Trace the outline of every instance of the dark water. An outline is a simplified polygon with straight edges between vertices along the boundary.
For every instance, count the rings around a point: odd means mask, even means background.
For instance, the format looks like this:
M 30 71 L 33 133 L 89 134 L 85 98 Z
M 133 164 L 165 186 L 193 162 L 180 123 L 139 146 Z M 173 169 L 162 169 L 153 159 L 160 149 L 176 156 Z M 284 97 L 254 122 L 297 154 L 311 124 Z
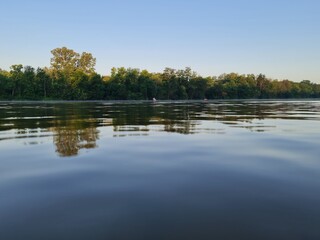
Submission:
M 204 102 L 110 103 L 106 102 L 90 103 L 0 103 L 0 240 L 20 239 L 169 239 L 320 239 L 320 101 L 220 101 L 214 102 Z

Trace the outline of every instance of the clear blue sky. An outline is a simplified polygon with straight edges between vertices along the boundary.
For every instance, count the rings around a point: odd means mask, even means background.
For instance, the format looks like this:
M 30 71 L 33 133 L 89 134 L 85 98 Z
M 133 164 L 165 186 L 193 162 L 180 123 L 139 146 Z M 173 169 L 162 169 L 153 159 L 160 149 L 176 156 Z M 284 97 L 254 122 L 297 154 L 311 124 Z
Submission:
M 44 67 L 50 65 L 51 50 L 55 48 L 65 46 L 79 52 L 91 52 L 97 59 L 97 73 L 108 75 L 111 68 L 120 66 L 144 69 L 154 72 L 162 71 L 166 67 L 181 69 L 188 66 L 203 76 L 218 75 L 226 72 L 249 73 L 263 73 L 272 78 L 299 81 L 306 79 L 320 83 L 320 1 L 315 0 L 136 0 L 49 0 L 1 0 L 0 26 L 0 68 L 8 70 L 12 64 L 19 64 Z

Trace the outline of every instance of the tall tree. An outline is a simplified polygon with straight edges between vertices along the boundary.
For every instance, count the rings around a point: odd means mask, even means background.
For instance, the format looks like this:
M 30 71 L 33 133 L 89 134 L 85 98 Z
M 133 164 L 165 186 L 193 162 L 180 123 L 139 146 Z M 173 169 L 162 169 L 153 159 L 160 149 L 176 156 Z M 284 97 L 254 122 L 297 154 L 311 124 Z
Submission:
M 16 65 L 12 65 L 10 68 L 10 82 L 9 87 L 11 90 L 11 96 L 14 97 L 18 88 L 18 90 L 20 96 L 21 90 L 21 83 L 20 85 L 23 75 L 23 71 L 22 73 L 23 67 L 23 65 L 22 64 L 18 64 Z
M 7 94 L 9 79 L 9 73 L 5 71 L 0 68 L 0 99 L 4 99 L 8 98 Z
M 91 53 L 83 52 L 78 60 L 78 66 L 80 70 L 87 74 L 91 74 L 94 73 L 95 69 L 96 59 L 95 57 L 94 59 Z
M 47 98 L 48 91 L 49 91 L 51 87 L 51 83 L 49 75 L 48 75 L 44 69 L 38 68 L 36 72 L 36 77 L 35 79 L 37 83 L 37 90 L 39 97 Z
M 28 99 L 35 99 L 39 97 L 40 96 L 36 96 L 36 86 L 35 75 L 35 71 L 33 67 L 29 66 L 25 66 L 24 68 L 23 77 L 21 83 L 21 97 Z
M 68 76 L 73 72 L 75 71 L 78 66 L 79 59 L 80 55 L 73 50 L 65 47 L 61 47 L 63 48 L 56 48 L 51 51 L 51 52 L 53 56 L 51 59 L 51 67 L 54 73 L 55 74 L 62 73 Z
M 73 50 L 65 47 L 61 47 L 63 48 L 55 48 L 50 52 L 54 55 L 51 59 L 51 68 L 55 73 L 59 72 L 65 74 L 63 75 L 69 76 L 77 70 L 79 70 L 85 73 L 86 74 L 90 74 L 94 73 L 95 70 L 96 58 L 93 57 L 91 53 L 83 52 L 81 55 Z

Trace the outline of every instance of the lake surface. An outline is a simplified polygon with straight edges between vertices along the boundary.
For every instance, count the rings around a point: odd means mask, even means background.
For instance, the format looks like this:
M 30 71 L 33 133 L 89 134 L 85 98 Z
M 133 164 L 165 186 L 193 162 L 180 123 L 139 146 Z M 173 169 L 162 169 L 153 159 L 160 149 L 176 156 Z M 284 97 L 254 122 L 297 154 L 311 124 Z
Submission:
M 162 102 L 92 102 L 12 103 L 0 102 L 0 239 L 8 240 L 15 239 L 78 239 L 111 239 L 193 239 L 274 239 L 320 239 L 320 101 L 236 101 Z

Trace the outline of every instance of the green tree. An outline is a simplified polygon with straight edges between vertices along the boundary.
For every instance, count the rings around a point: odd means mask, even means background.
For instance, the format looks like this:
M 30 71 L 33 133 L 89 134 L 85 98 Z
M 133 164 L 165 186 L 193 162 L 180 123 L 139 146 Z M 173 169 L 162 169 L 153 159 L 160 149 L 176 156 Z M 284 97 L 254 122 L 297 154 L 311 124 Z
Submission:
M 169 100 L 172 99 L 172 100 L 177 99 L 178 94 L 177 94 L 179 86 L 176 70 L 171 68 L 165 68 L 162 74 L 162 80 L 164 93 L 166 96 L 165 98 Z
M 23 68 L 22 64 L 18 64 L 16 65 L 12 65 L 10 68 L 10 81 L 8 85 L 11 91 L 11 97 L 14 98 L 16 94 L 17 90 L 18 92 L 18 94 L 21 95 L 21 82 L 23 74 L 22 70 Z
M 36 72 L 35 80 L 36 82 L 36 89 L 38 97 L 42 97 L 45 99 L 49 96 L 50 96 L 52 89 L 52 81 L 47 73 L 44 69 L 40 68 L 38 68 Z
M 29 66 L 25 66 L 21 83 L 21 95 L 20 97 L 24 99 L 36 99 L 40 97 L 39 94 L 36 94 L 36 87 L 37 89 L 35 78 L 35 71 L 33 67 Z
M 106 87 L 104 82 L 103 81 L 101 76 L 97 74 L 93 74 L 91 75 L 90 75 L 87 86 L 87 99 L 92 100 L 101 100 L 105 98 L 106 92 Z
M 187 92 L 189 100 L 190 99 L 202 99 L 206 98 L 206 94 L 208 87 L 208 79 L 202 78 L 204 77 L 197 76 L 197 77 L 190 79 L 188 83 L 188 87 Z
M 10 96 L 10 87 L 9 89 L 10 81 L 10 73 L 1 69 L 0 70 L 0 99 L 8 99 Z
M 65 47 L 61 47 L 63 48 L 56 48 L 51 51 L 51 52 L 53 56 L 51 59 L 51 68 L 53 71 L 55 77 L 57 77 L 57 74 L 62 73 L 66 75 L 67 76 L 69 76 L 75 71 L 79 64 L 79 61 L 80 55 L 73 50 Z
M 314 89 L 313 85 L 310 80 L 305 80 L 301 81 L 299 85 L 301 90 L 301 97 L 307 97 L 314 96 L 314 92 L 313 89 Z
M 150 73 L 146 70 L 144 70 L 140 73 L 138 81 L 139 89 L 142 99 L 149 100 L 154 99 L 152 98 L 157 97 L 157 87 L 156 80 L 153 79 L 153 74 Z
M 93 58 L 92 54 L 91 53 L 83 52 L 78 60 L 78 62 L 77 67 L 82 71 L 87 74 L 93 74 L 95 70 L 96 60 L 96 58 Z

